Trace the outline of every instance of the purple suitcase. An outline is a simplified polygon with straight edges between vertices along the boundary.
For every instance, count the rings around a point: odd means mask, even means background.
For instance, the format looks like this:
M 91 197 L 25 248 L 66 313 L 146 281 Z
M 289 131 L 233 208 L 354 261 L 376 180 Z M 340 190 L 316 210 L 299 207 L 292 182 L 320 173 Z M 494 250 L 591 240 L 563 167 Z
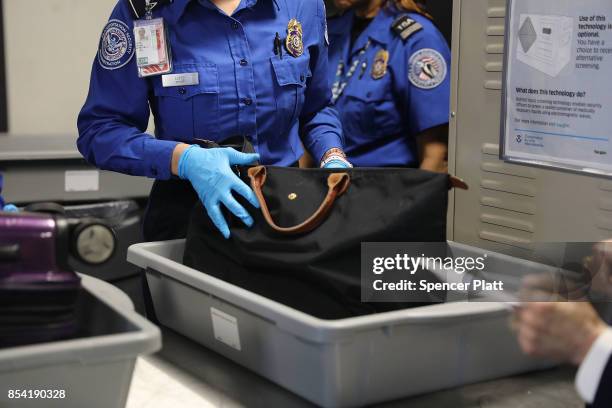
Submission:
M 71 220 L 59 215 L 32 213 L 12 213 L 0 212 L 0 347 L 5 347 L 46 342 L 74 337 L 79 335 L 77 326 L 76 305 L 81 293 L 80 277 L 68 266 L 69 255 L 75 252 L 75 236 L 84 231 L 83 226 L 102 225 L 94 220 Z
M 0 347 L 4 347 L 44 342 L 68 338 L 76 334 L 78 330 L 76 323 L 75 307 L 80 288 L 80 278 L 66 267 L 64 260 L 67 256 L 67 251 L 62 246 L 61 235 L 66 233 L 55 217 L 43 214 L 27 213 L 18 214 L 0 213 Z

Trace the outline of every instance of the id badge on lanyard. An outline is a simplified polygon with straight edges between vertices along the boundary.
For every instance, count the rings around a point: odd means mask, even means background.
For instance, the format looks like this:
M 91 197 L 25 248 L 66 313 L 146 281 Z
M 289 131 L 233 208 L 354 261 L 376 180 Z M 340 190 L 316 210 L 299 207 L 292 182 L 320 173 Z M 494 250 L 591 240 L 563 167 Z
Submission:
M 170 46 L 167 40 L 167 30 L 163 18 L 152 19 L 152 8 L 150 5 L 150 0 L 147 0 L 147 11 L 144 19 L 134 21 L 134 31 L 135 45 L 138 73 L 141 78 L 171 73 L 173 68 L 172 63 L 172 59 Z

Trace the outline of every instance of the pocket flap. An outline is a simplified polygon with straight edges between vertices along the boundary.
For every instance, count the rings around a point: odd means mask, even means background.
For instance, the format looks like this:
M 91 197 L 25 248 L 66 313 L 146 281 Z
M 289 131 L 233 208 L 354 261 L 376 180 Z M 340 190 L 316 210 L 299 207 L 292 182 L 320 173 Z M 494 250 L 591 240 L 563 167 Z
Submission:
M 382 84 L 376 84 L 376 86 L 347 86 L 345 91 L 345 95 L 351 98 L 354 98 L 366 102 L 370 102 L 387 100 L 391 100 L 391 94 L 386 87 Z M 352 79 L 358 81 L 359 79 L 356 74 Z
M 294 59 L 296 58 L 286 57 L 282 59 L 278 57 L 272 57 L 271 60 L 277 81 L 280 86 L 295 85 L 304 87 L 306 84 L 307 78 L 311 76 L 308 59 L 304 58 Z
M 154 92 L 156 96 L 173 97 L 184 99 L 188 99 L 198 94 L 211 93 L 219 93 L 219 82 L 217 66 L 213 64 L 183 64 L 175 67 L 171 75 L 186 73 L 198 73 L 198 84 L 181 86 L 182 85 L 164 87 L 162 83 L 162 78 L 158 77 L 154 79 Z

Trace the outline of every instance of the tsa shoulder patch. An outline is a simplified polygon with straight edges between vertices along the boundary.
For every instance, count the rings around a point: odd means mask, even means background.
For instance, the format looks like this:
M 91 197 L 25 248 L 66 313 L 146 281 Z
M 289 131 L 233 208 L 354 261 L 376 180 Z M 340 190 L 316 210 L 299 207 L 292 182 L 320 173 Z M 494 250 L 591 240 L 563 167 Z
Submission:
M 127 24 L 119 20 L 113 19 L 108 22 L 103 31 L 101 36 L 98 57 L 99 64 L 105 69 L 110 70 L 118 69 L 129 63 L 135 52 L 134 44 L 131 32 Z
M 392 26 L 393 32 L 397 35 L 405 42 L 414 34 L 419 31 L 423 29 L 423 26 L 419 23 L 415 21 L 404 15 L 399 17 L 393 22 Z
M 416 87 L 427 90 L 436 88 L 446 79 L 448 72 L 448 67 L 445 59 L 439 52 L 433 49 L 423 49 L 413 53 L 409 60 L 409 80 Z

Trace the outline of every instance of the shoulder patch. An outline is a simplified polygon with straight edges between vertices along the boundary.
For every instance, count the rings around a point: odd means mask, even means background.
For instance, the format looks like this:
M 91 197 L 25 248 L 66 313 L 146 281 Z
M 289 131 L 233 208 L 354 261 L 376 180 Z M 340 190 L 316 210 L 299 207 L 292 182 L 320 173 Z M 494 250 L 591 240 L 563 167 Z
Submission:
M 146 13 L 146 0 L 127 0 L 134 15 L 138 19 L 143 17 Z M 151 0 L 150 2 L 151 12 L 156 8 L 172 2 L 172 0 Z
M 423 29 L 423 26 L 419 23 L 415 21 L 404 15 L 399 17 L 393 22 L 392 27 L 393 31 L 405 42 L 411 36 L 415 33 Z
M 132 35 L 127 24 L 119 20 L 113 19 L 108 22 L 103 31 L 101 36 L 98 55 L 98 60 L 100 64 L 104 69 L 111 70 L 119 69 L 129 63 L 133 56 L 135 51 Z
M 448 67 L 445 59 L 439 52 L 433 49 L 421 49 L 413 54 L 410 58 L 408 64 L 409 79 L 412 84 L 418 88 L 428 90 L 436 88 L 446 79 L 448 72 Z

